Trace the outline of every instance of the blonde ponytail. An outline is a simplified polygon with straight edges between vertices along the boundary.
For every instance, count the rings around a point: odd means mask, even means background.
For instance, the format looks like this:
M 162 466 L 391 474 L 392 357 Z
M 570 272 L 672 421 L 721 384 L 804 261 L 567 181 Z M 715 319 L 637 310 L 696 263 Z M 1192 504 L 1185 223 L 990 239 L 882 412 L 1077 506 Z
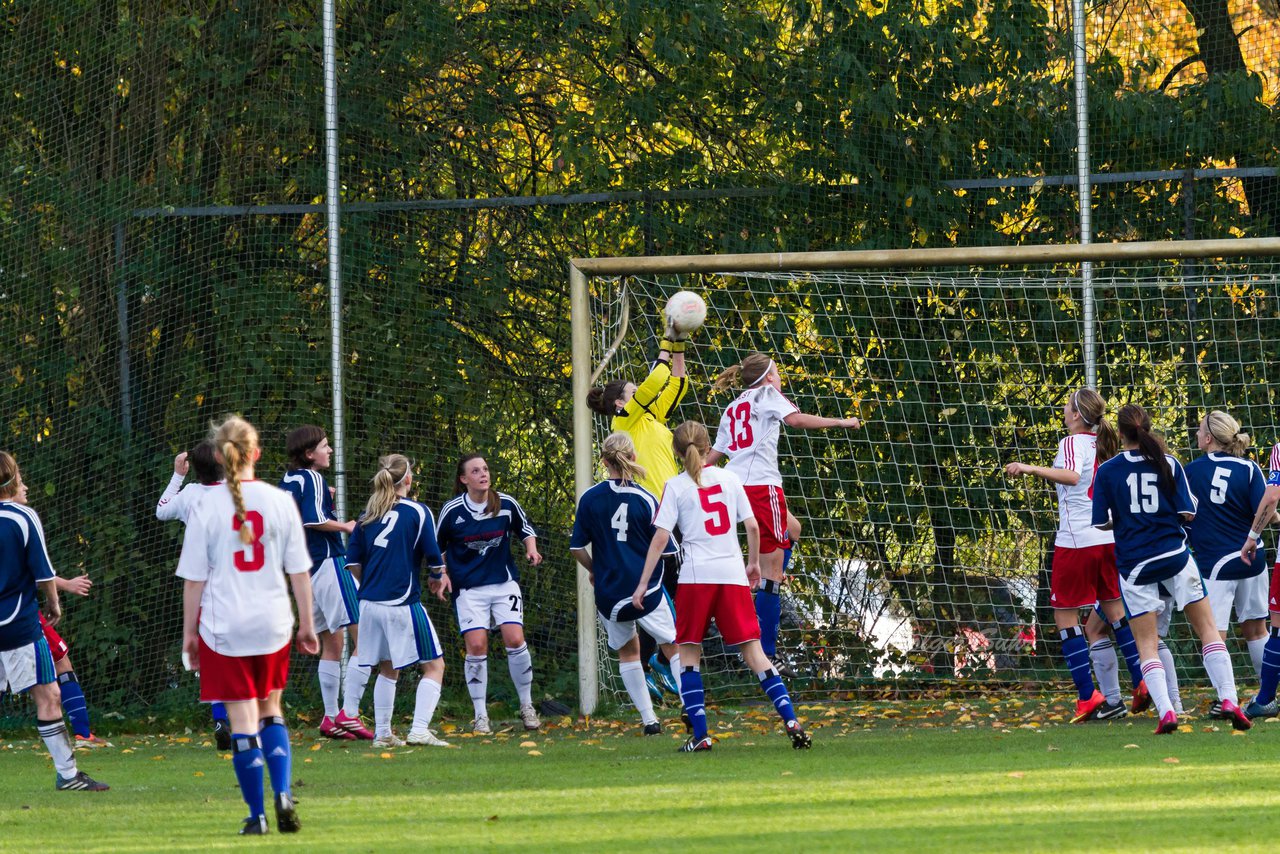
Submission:
M 712 393 L 718 393 L 736 387 L 752 388 L 758 385 L 775 365 L 771 357 L 759 352 L 752 352 L 737 365 L 731 366 L 718 375 L 712 386 Z
M 227 486 L 230 491 L 239 524 L 239 534 L 241 542 L 247 545 L 254 542 L 255 536 L 252 526 L 246 523 L 247 513 L 244 502 L 240 481 L 242 469 L 247 466 L 252 467 L 258 447 L 258 432 L 248 421 L 238 416 L 233 415 L 212 426 L 214 437 L 213 442 L 223 459 L 223 465 Z
M 673 448 L 675 455 L 682 460 L 685 470 L 697 486 L 702 487 L 701 476 L 705 458 L 710 450 L 710 442 L 706 427 L 698 421 L 687 421 L 680 424 L 673 433 Z
M 1213 410 L 1205 418 L 1206 427 L 1212 439 L 1218 443 L 1228 455 L 1242 458 L 1252 442 L 1249 434 L 1242 431 L 1239 422 L 1227 412 L 1220 410 Z
M 636 462 L 637 452 L 633 439 L 628 433 L 619 431 L 610 434 L 605 440 L 602 446 L 601 460 L 625 481 L 635 483 L 642 481 L 648 472 Z
M 372 478 L 373 491 L 360 518 L 361 524 L 368 524 L 379 520 L 394 507 L 399 498 L 397 491 L 410 472 L 411 464 L 407 457 L 400 454 L 390 454 L 379 458 L 379 468 Z

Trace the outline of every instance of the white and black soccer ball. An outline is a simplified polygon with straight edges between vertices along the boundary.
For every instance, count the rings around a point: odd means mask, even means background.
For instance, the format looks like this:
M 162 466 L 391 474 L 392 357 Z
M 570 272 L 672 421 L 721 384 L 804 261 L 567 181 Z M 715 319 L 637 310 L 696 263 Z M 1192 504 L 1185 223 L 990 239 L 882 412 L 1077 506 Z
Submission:
M 696 293 L 685 290 L 676 293 L 670 297 L 666 304 L 665 311 L 666 318 L 670 326 L 677 334 L 688 335 L 702 326 L 706 319 L 707 307 L 705 301 Z

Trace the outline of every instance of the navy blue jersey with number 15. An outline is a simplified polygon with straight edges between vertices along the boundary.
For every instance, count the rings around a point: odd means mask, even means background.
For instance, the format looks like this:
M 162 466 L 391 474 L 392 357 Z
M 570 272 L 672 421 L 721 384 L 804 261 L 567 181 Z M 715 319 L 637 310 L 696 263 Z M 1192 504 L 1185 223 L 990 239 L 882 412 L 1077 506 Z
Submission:
M 1188 554 L 1182 514 L 1193 517 L 1198 505 L 1190 490 L 1183 467 L 1174 457 L 1166 455 L 1164 461 L 1173 477 L 1174 492 L 1171 496 L 1160 489 L 1157 469 L 1139 454 L 1132 451 L 1125 451 L 1101 464 L 1095 473 L 1092 524 L 1102 526 L 1110 522 L 1113 527 L 1117 567 L 1121 576 L 1131 584 L 1151 584 L 1171 578 L 1186 566 Z

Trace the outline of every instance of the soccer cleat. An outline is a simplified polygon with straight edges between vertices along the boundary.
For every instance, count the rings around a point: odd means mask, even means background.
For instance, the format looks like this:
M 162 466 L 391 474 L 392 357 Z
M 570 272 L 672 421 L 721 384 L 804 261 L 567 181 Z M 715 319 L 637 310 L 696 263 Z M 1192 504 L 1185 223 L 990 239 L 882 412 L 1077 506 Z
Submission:
M 1176 714 L 1172 710 L 1163 716 L 1153 734 L 1169 734 L 1175 732 L 1178 727 L 1178 719 Z
M 372 747 L 377 748 L 393 748 L 405 746 L 405 741 L 401 739 L 393 733 L 390 732 L 386 735 L 376 737 L 372 742 Z
M 540 729 L 541 723 L 536 711 L 532 705 L 522 705 L 519 710 L 519 716 L 526 731 L 535 731 Z
M 214 720 L 214 737 L 216 750 L 226 751 L 231 749 L 231 733 L 229 724 L 227 720 Z
M 1209 711 L 1208 716 L 1215 719 L 1230 720 L 1233 718 L 1232 714 L 1226 711 L 1221 700 L 1215 700 L 1211 705 Z
M 289 793 L 278 793 L 274 799 L 277 828 L 281 833 L 294 833 L 300 831 L 300 823 L 297 816 L 295 803 Z
M 1256 698 L 1249 702 L 1245 708 L 1245 713 L 1249 718 L 1254 719 L 1264 717 L 1277 717 L 1280 713 L 1280 703 L 1273 699 L 1272 701 L 1266 704 L 1259 704 Z
M 644 725 L 643 730 L 643 734 L 646 736 L 660 735 L 662 732 L 662 726 L 659 721 L 655 721 Z
M 453 745 L 439 738 L 429 730 L 425 730 L 421 732 L 411 731 L 406 738 L 407 744 L 437 747 L 453 747 Z
M 490 722 L 487 716 L 479 716 L 472 721 L 472 731 L 476 734 L 487 735 L 492 733 Z
M 1252 728 L 1252 722 L 1242 709 L 1235 703 L 1229 700 L 1225 700 L 1221 702 L 1224 715 L 1228 716 L 1234 729 L 1238 731 L 1246 731 Z
M 1075 713 L 1070 722 L 1073 723 L 1079 723 L 1093 719 L 1096 715 L 1098 710 L 1106 701 L 1104 695 L 1099 691 L 1095 690 L 1090 698 L 1083 700 L 1079 700 L 1076 705 Z
M 645 674 L 645 681 L 653 702 L 660 704 L 664 701 L 663 691 L 655 674 L 651 671 Z
M 339 713 L 333 721 L 335 726 L 341 727 L 342 729 L 351 734 L 353 738 L 363 740 L 372 740 L 375 734 L 367 728 L 358 716 L 349 716 L 343 711 L 339 711 Z
M 91 733 L 88 737 L 76 736 L 75 745 L 76 749 L 91 749 L 110 748 L 114 746 L 111 743 Z
M 337 725 L 333 719 L 326 715 L 322 719 L 319 729 L 320 734 L 327 737 L 338 740 L 355 740 L 357 736 L 342 727 Z
M 247 817 L 243 820 L 241 829 L 239 831 L 239 835 L 264 835 L 269 833 L 269 827 L 265 815 Z
M 72 791 L 79 790 L 96 792 L 109 790 L 110 787 L 106 784 L 95 780 L 82 771 L 78 771 L 71 778 L 63 778 L 56 774 L 55 790 L 60 791 Z
M 798 720 L 786 721 L 786 732 L 792 742 L 793 748 L 799 750 L 811 748 L 811 738 L 805 731 Z
M 1101 705 L 1098 706 L 1093 717 L 1094 720 L 1103 720 L 1123 718 L 1128 715 L 1128 710 L 1123 702 L 1112 703 L 1108 701 L 1104 701 Z
M 685 753 L 693 752 L 710 751 L 713 745 L 712 738 L 708 735 L 699 740 L 691 736 L 678 750 Z
M 680 695 L 679 687 L 668 663 L 661 663 L 656 652 L 649 658 L 650 673 L 661 690 L 676 697 Z
M 1153 702 L 1144 680 L 1135 687 L 1133 691 L 1130 712 L 1132 714 L 1139 714 L 1151 707 Z

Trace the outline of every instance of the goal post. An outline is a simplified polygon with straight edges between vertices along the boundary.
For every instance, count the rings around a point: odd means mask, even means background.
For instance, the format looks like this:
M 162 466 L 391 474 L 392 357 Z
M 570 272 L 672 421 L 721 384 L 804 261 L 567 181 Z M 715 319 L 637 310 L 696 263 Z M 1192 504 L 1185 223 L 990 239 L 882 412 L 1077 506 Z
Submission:
M 729 397 L 707 397 L 713 376 L 754 349 L 777 355 L 787 392 L 802 411 L 831 416 L 859 414 L 868 424 L 858 433 L 786 431 L 779 451 L 788 502 L 804 527 L 793 568 L 779 656 L 795 675 L 793 691 L 829 692 L 894 678 L 1035 683 L 1062 678 L 1055 656 L 1034 641 L 1057 516 L 1052 489 L 1039 481 L 1009 481 L 1002 466 L 1014 458 L 1048 464 L 1061 434 L 1061 406 L 1066 393 L 1095 375 L 1112 411 L 1131 399 L 1148 405 L 1176 455 L 1190 457 L 1185 431 L 1192 413 L 1219 407 L 1233 412 L 1256 438 L 1254 453 L 1275 443 L 1268 354 L 1280 338 L 1280 238 L 1234 240 L 576 259 L 570 263 L 575 488 L 578 496 L 596 480 L 595 449 L 608 428 L 584 403 L 593 378 L 638 377 L 651 357 L 665 297 L 683 288 L 704 294 L 710 311 L 690 353 L 691 395 L 674 419 L 697 418 L 713 429 Z M 594 710 L 602 689 L 617 693 L 611 657 L 600 643 L 590 585 L 578 571 L 581 703 L 584 714 Z M 723 698 L 752 688 L 728 650 L 708 654 L 708 676 Z M 1097 304 L 1085 308 L 1079 268 L 1088 262 Z M 1190 679 L 1202 678 L 1198 665 L 1187 664 Z

